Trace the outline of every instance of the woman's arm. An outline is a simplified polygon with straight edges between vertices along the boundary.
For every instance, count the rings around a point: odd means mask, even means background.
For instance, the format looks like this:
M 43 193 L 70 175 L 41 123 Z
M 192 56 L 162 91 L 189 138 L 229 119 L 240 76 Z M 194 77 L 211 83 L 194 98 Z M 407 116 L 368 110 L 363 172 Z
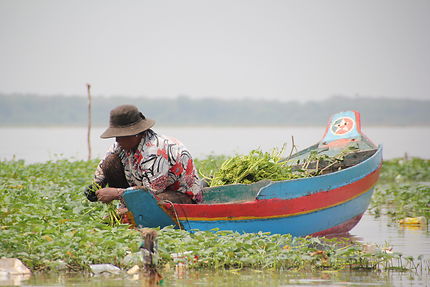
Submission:
M 116 188 L 108 187 L 107 188 L 103 188 L 96 191 L 95 193 L 98 201 L 100 201 L 104 203 L 108 203 L 112 201 L 113 200 L 119 200 L 124 192 L 125 189 L 120 188 Z

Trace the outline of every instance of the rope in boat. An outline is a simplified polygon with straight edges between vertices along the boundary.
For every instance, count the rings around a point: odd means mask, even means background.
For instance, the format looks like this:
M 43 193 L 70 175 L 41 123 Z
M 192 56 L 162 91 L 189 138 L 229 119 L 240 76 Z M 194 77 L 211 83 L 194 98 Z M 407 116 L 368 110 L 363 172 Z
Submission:
M 179 227 L 179 228 L 183 230 L 184 229 L 180 223 L 178 215 L 174 204 L 172 204 L 174 203 L 168 200 L 164 200 L 162 201 L 168 203 L 172 206 L 174 213 L 177 224 Z

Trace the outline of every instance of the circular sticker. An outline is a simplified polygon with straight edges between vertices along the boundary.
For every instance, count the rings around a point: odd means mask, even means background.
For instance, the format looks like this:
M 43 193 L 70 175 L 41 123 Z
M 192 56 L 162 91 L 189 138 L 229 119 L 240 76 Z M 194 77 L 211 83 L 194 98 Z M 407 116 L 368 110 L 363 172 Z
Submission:
M 352 118 L 348 117 L 343 117 L 336 120 L 331 127 L 331 132 L 335 135 L 343 135 L 348 133 L 352 131 L 354 127 L 354 121 Z

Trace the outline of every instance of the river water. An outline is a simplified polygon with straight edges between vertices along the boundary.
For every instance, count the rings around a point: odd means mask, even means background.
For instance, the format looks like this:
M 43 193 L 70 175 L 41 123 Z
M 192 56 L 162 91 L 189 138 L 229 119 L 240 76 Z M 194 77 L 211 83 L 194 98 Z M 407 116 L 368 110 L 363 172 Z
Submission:
M 394 272 L 355 272 L 345 271 L 312 273 L 243 271 L 239 272 L 177 272 L 173 271 L 164 272 L 164 286 L 326 286 L 430 286 L 429 274 L 417 274 Z M 324 134 L 324 127 L 204 127 L 188 127 L 182 128 L 160 127 L 155 130 L 160 133 L 173 136 L 181 140 L 190 150 L 195 158 L 203 158 L 210 154 L 232 155 L 236 153 L 246 153 L 258 147 L 266 151 L 287 144 L 287 152 L 292 147 L 292 138 L 298 149 L 302 149 L 319 141 Z M 75 160 L 86 159 L 88 155 L 87 142 L 87 129 L 82 127 L 68 128 L 61 127 L 39 128 L 22 128 L 0 127 L 0 160 L 23 159 L 28 163 L 41 162 L 65 158 Z M 422 229 L 402 227 L 383 216 L 377 219 L 366 213 L 360 222 L 350 233 L 351 237 L 366 243 L 391 246 L 395 252 L 400 252 L 406 256 L 418 256 L 423 255 L 426 260 L 430 260 L 430 235 L 427 225 Z M 426 145 L 430 140 L 430 127 L 370 127 L 362 131 L 375 143 L 384 145 L 384 159 L 407 156 L 416 156 L 430 159 L 430 150 Z M 4 281 L 0 280 L 0 285 L 51 286 L 145 286 L 144 281 L 130 278 L 108 278 L 59 275 L 55 276 L 35 275 L 28 280 Z M 113 140 L 102 140 L 98 138 L 104 129 L 95 127 L 91 133 L 92 158 L 102 156 Z
M 59 275 L 53 276 L 39 275 L 33 276 L 28 280 L 17 281 L 17 283 L 26 286 L 110 286 L 128 286 L 132 287 L 155 286 L 204 286 L 233 287 L 241 286 L 245 287 L 276 286 L 387 286 L 428 286 L 429 277 L 416 274 L 404 274 L 397 272 L 381 272 L 349 271 L 324 271 L 311 273 L 311 272 L 306 273 L 293 271 L 281 271 L 277 272 L 267 271 L 246 270 L 240 271 L 201 271 L 197 272 L 187 271 L 171 271 L 163 272 L 163 280 L 160 285 L 148 284 L 146 280 L 141 278 L 137 279 L 132 276 L 114 277 L 108 277 L 104 276 L 96 277 L 88 277 L 73 275 Z
M 275 147 L 280 147 L 287 143 L 286 149 L 288 153 L 292 146 L 292 139 L 299 150 L 307 147 L 319 141 L 323 137 L 325 127 L 182 127 L 158 127 L 155 131 L 178 138 L 188 147 L 194 157 L 202 158 L 210 154 L 217 154 L 232 155 L 236 153 L 248 153 L 251 149 L 259 148 L 268 151 Z M 87 129 L 82 127 L 17 128 L 13 127 L 0 127 L 0 160 L 10 159 L 14 156 L 18 159 L 24 159 L 28 162 L 41 162 L 62 158 L 87 159 L 88 154 L 87 135 Z M 376 144 L 382 144 L 384 148 L 384 159 L 390 159 L 396 157 L 403 157 L 406 153 L 410 156 L 418 156 L 424 158 L 430 158 L 430 150 L 427 144 L 430 140 L 430 127 L 370 127 L 362 131 Z M 92 157 L 101 157 L 113 141 L 113 139 L 100 140 L 99 135 L 103 132 L 104 128 L 93 128 L 91 132 Z

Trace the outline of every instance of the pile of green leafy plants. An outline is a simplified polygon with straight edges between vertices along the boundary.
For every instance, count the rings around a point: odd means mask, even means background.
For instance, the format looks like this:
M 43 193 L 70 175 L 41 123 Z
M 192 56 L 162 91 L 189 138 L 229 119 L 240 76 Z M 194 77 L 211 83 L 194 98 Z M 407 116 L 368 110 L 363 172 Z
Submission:
M 384 161 L 379 182 L 376 188 L 371 202 L 370 209 L 371 213 L 378 215 L 384 213 L 388 215 L 394 220 L 398 220 L 407 217 L 416 217 L 423 216 L 429 220 L 430 218 L 430 160 L 415 158 L 406 159 L 404 158 L 391 159 L 393 160 Z
M 219 158 L 212 157 L 209 162 L 202 161 L 198 162 L 200 174 L 209 182 L 209 186 L 217 186 L 231 184 L 249 184 L 264 180 L 281 181 L 314 176 L 322 173 L 326 168 L 330 167 L 334 164 L 342 161 L 345 155 L 355 150 L 355 148 L 347 148 L 341 151 L 335 156 L 329 156 L 324 154 L 320 154 L 317 150 L 309 152 L 309 155 L 300 162 L 295 162 L 293 169 L 293 164 L 282 156 L 284 148 L 279 149 L 275 148 L 270 152 L 264 152 L 259 149 L 252 150 L 247 154 L 239 154 L 221 161 Z M 319 168 L 318 163 L 325 162 L 326 166 Z M 317 163 L 313 169 L 309 168 L 310 163 Z M 206 165 L 211 165 L 208 169 Z
M 285 180 L 303 177 L 302 173 L 293 172 L 290 166 L 286 166 L 284 162 L 280 162 L 281 158 L 282 150 L 279 152 L 274 148 L 271 153 L 258 150 L 253 150 L 245 155 L 237 155 L 224 161 L 218 169 L 214 171 L 213 175 L 210 179 L 210 186 L 216 186 L 229 184 L 242 183 L 247 184 L 257 182 L 261 180 L 271 180 L 275 181 L 280 180 Z
M 213 175 L 220 167 L 224 162 L 230 158 L 224 155 L 216 155 L 212 154 L 202 159 L 193 159 L 197 170 L 202 179 L 209 181 Z
M 76 271 L 89 270 L 89 264 L 110 263 L 124 269 L 143 263 L 139 248 L 142 240 L 140 232 L 124 224 L 113 224 L 105 219 L 112 207 L 98 202 L 92 203 L 85 198 L 83 190 L 90 183 L 98 161 L 73 161 L 62 160 L 53 162 L 26 164 L 22 161 L 0 161 L 0 257 L 19 258 L 33 271 Z M 313 238 L 294 238 L 288 235 L 273 235 L 266 233 L 246 234 L 224 231 L 196 231 L 192 233 L 167 227 L 158 232 L 160 265 L 175 264 L 182 262 L 195 269 L 203 268 L 220 269 L 226 268 L 291 269 L 313 268 L 318 269 L 363 268 L 390 268 L 402 255 L 386 253 L 382 247 L 371 253 L 365 251 L 360 243 L 332 241 Z

